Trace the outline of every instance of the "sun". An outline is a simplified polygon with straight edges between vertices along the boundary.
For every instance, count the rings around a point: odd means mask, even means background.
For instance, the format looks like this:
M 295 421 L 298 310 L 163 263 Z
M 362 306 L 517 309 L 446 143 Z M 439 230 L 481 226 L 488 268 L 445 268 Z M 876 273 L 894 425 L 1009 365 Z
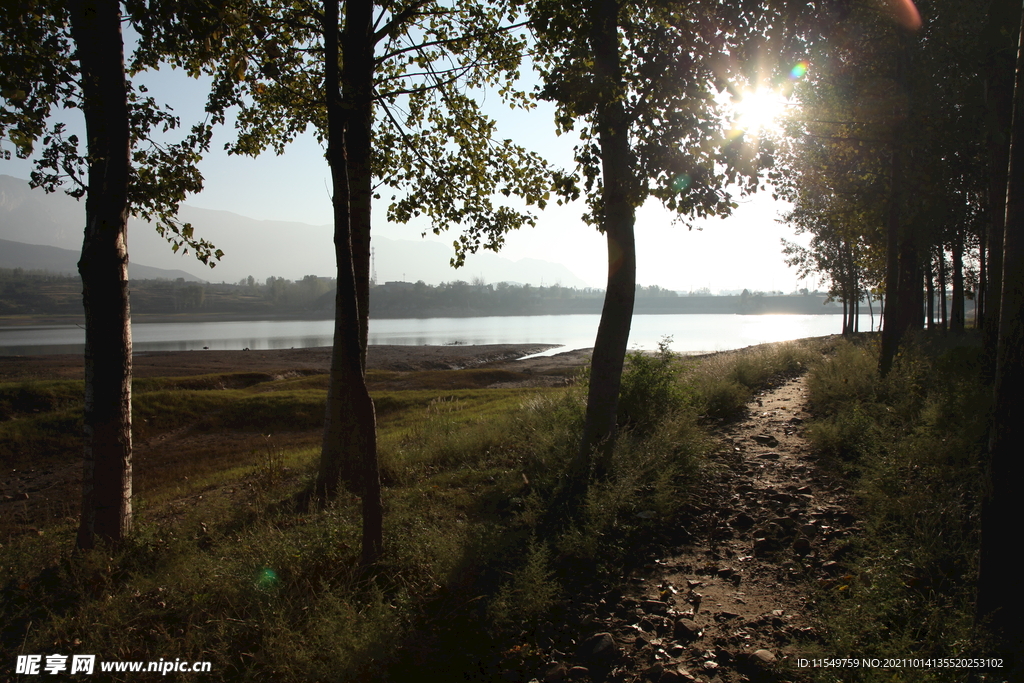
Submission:
M 786 98 L 778 92 L 768 88 L 759 88 L 755 90 L 744 92 L 738 101 L 731 102 L 732 116 L 732 124 L 736 130 L 756 135 L 765 132 L 781 132 L 781 120 L 788 104 Z

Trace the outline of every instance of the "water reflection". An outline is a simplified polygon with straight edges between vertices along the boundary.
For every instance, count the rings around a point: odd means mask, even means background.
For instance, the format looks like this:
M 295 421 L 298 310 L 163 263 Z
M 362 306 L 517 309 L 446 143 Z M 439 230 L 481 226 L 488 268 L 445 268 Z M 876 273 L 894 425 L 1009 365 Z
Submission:
M 539 316 L 370 320 L 368 341 L 372 345 L 414 345 L 540 343 L 562 345 L 548 353 L 593 346 L 600 315 Z M 838 333 L 841 328 L 841 315 L 676 315 L 638 315 L 633 318 L 629 346 L 633 349 L 655 349 L 665 335 L 673 337 L 672 350 L 683 353 L 698 353 L 738 348 L 759 343 Z M 154 351 L 278 349 L 324 347 L 333 344 L 333 320 L 265 320 L 191 323 L 136 323 L 132 329 L 134 351 Z M 77 325 L 0 327 L 0 355 L 25 355 L 59 353 L 81 354 L 84 349 L 84 329 Z M 866 314 L 861 322 L 863 329 L 868 329 L 869 320 Z

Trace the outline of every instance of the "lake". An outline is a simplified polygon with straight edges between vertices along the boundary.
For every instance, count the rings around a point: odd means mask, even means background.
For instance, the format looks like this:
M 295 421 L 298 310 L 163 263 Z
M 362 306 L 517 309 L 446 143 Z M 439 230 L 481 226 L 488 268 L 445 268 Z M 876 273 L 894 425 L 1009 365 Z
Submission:
M 535 316 L 408 319 L 370 319 L 369 344 L 412 345 L 542 343 L 563 345 L 547 353 L 593 347 L 600 316 L 596 314 Z M 633 316 L 629 348 L 652 350 L 665 335 L 673 337 L 672 350 L 682 353 L 699 353 L 740 348 L 755 344 L 840 333 L 842 315 L 818 315 L 648 314 Z M 250 321 L 167 323 L 136 323 L 131 327 L 135 352 L 156 351 L 266 349 L 331 346 L 333 331 L 332 320 L 266 320 Z M 84 352 L 84 329 L 75 325 L 44 325 L 0 328 L 0 355 L 27 355 Z M 861 330 L 869 330 L 870 317 L 861 315 Z

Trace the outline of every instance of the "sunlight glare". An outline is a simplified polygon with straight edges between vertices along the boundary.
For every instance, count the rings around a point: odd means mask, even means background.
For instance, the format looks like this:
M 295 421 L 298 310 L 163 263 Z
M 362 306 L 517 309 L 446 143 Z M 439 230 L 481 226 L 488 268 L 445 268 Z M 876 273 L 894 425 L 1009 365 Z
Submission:
M 765 131 L 772 132 L 777 132 L 781 130 L 780 120 L 787 106 L 787 100 L 779 93 L 767 88 L 759 88 L 755 90 L 744 93 L 739 101 L 733 103 L 734 119 L 734 126 L 739 130 L 755 134 Z

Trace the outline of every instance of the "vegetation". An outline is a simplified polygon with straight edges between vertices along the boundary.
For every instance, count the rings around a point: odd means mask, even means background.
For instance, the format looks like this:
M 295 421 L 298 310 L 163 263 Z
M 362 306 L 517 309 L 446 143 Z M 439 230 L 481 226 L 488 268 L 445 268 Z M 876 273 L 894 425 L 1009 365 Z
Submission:
M 889 374 L 881 379 L 876 372 L 879 349 L 876 339 L 839 343 L 831 355 L 813 364 L 808 378 L 809 402 L 816 416 L 805 432 L 832 472 L 843 478 L 860 505 L 856 512 L 864 528 L 843 557 L 844 574 L 822 586 L 817 601 L 828 633 L 821 649 L 830 657 L 888 657 L 910 653 L 917 657 L 979 657 L 992 650 L 983 631 L 976 628 L 974 611 L 986 459 L 983 455 L 992 396 L 982 380 L 983 355 L 979 335 L 973 335 L 969 346 L 934 337 L 918 337 L 909 343 Z M 952 672 L 933 669 L 903 669 L 900 681 L 946 681 Z M 838 680 L 861 681 L 890 680 L 883 671 L 832 672 Z
M 210 660 L 218 676 L 243 680 L 420 680 L 431 671 L 451 676 L 469 666 L 497 674 L 501 667 L 525 665 L 531 643 L 552 636 L 549 624 L 568 620 L 578 591 L 613 585 L 657 543 L 688 498 L 711 440 L 699 425 L 713 417 L 706 411 L 718 394 L 712 378 L 753 388 L 809 360 L 809 351 L 786 345 L 778 349 L 685 362 L 666 351 L 654 356 L 633 355 L 626 370 L 623 430 L 609 478 L 589 490 L 583 509 L 568 517 L 554 505 L 576 452 L 585 402 L 585 378 L 566 389 L 485 389 L 486 384 L 516 378 L 488 370 L 400 373 L 411 389 L 374 389 L 386 507 L 385 553 L 370 575 L 360 574 L 359 517 L 355 499 L 347 495 L 318 510 L 297 512 L 294 497 L 316 476 L 317 434 L 328 379 L 323 374 L 281 379 L 257 374 L 135 380 L 136 440 L 152 440 L 190 425 L 190 434 L 212 434 L 200 457 L 151 461 L 140 475 L 136 530 L 121 549 L 81 555 L 68 552 L 73 523 L 63 516 L 37 522 L 41 534 L 24 534 L 23 522 L 12 520 L 0 549 L 0 611 L 5 651 L 94 652 L 112 658 Z M 80 382 L 42 382 L 0 386 L 0 452 L 6 466 L 39 468 L 73 459 L 74 444 L 47 444 L 47 421 L 80 414 Z M 370 372 L 369 386 L 395 385 L 396 372 Z M 251 415 L 257 414 L 274 436 L 262 437 Z M 240 432 L 251 435 L 243 448 L 230 436 Z
M 133 313 L 137 315 L 224 316 L 289 316 L 326 317 L 333 314 L 334 279 L 308 275 L 297 281 L 271 276 L 261 283 L 250 277 L 237 283 L 201 283 L 178 280 L 131 280 Z M 379 318 L 599 313 L 605 291 L 600 289 L 522 285 L 501 282 L 495 284 L 469 283 L 459 280 L 434 286 L 423 283 L 386 283 L 370 287 L 370 317 Z M 686 296 L 654 285 L 636 287 L 636 311 L 642 313 L 773 313 L 828 314 L 837 312 L 820 293 L 788 294 L 744 291 L 740 296 L 715 296 L 707 292 Z M 81 282 L 79 277 L 0 268 L 0 316 L 81 314 Z
M 121 26 L 123 19 L 135 28 L 166 15 L 166 7 L 127 8 L 125 14 L 117 0 L 68 3 L 27 0 L 0 4 L 0 141 L 9 141 L 20 158 L 31 158 L 38 143 L 44 150 L 36 157 L 30 185 L 52 192 L 69 183 L 68 195 L 86 199 L 82 255 L 78 263 L 85 317 L 85 373 L 83 506 L 77 546 L 90 549 L 98 538 L 116 544 L 130 531 L 132 516 L 131 349 L 127 237 L 128 215 L 157 220 L 157 230 L 177 249 L 190 246 L 204 264 L 223 255 L 208 242 L 194 237 L 192 227 L 173 218 L 185 194 L 202 190 L 202 176 L 195 167 L 209 143 L 209 125 L 199 124 L 178 144 L 156 144 L 157 128 L 164 133 L 179 126 L 180 119 L 132 86 L 130 74 L 157 65 L 139 57 L 127 68 Z M 80 110 L 86 123 L 85 150 L 80 149 L 78 135 L 65 135 L 66 124 L 49 120 L 61 110 Z M 0 158 L 10 158 L 11 151 L 0 148 Z
M 582 218 L 606 235 L 608 248 L 608 283 L 592 361 L 592 374 L 577 470 L 601 473 L 607 469 L 616 435 L 617 404 L 635 299 L 636 273 L 635 222 L 637 208 L 653 197 L 685 221 L 704 216 L 728 216 L 736 206 L 727 187 L 749 194 L 758 188 L 760 170 L 771 164 L 770 149 L 726 130 L 722 107 L 710 92 L 757 81 L 756 74 L 773 71 L 789 57 L 790 46 L 820 15 L 818 6 L 797 7 L 768 1 L 742 4 L 657 2 L 639 6 L 617 0 L 576 3 L 540 1 L 527 3 L 538 46 L 534 57 L 544 81 L 540 96 L 556 105 L 555 123 L 560 133 L 578 130 L 580 142 L 574 149 L 576 172 L 557 179 L 556 188 L 562 200 L 586 199 L 587 211 Z
M 901 25 L 867 3 L 854 3 L 824 40 L 808 49 L 809 70 L 793 92 L 800 105 L 780 142 L 779 165 L 773 172 L 776 191 L 795 205 L 786 219 L 798 232 L 812 236 L 809 248 L 786 242 L 788 261 L 804 274 L 817 272 L 849 311 L 848 331 L 855 331 L 857 307 L 865 294 L 885 295 L 889 316 L 883 365 L 890 364 L 904 330 L 938 326 L 962 333 L 966 322 L 965 299 L 977 299 L 980 325 L 993 325 L 998 316 L 1002 261 L 1002 225 L 1005 208 L 1007 156 L 1010 129 L 1009 108 L 1014 62 L 1020 2 L 964 3 L 933 2 L 920 4 L 920 20 Z M 952 288 L 951 301 L 946 306 L 946 287 Z M 983 80 L 986 84 L 983 97 L 977 89 Z M 994 350 L 994 332 L 988 344 Z

